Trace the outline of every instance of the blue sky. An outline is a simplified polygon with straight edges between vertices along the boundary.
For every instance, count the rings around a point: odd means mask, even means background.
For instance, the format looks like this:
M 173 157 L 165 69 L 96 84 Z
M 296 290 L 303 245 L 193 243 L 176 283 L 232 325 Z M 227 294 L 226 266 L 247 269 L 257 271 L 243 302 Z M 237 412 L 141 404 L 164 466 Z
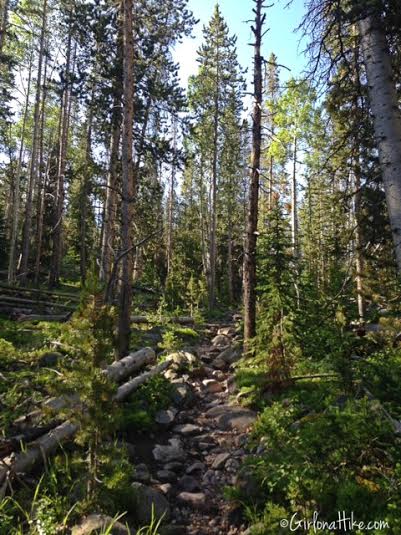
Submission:
M 267 15 L 265 28 L 271 28 L 264 38 L 263 49 L 263 54 L 267 59 L 272 51 L 278 56 L 278 62 L 291 68 L 290 74 L 282 68 L 282 74 L 284 78 L 292 75 L 296 76 L 300 74 L 307 64 L 303 52 L 304 45 L 299 43 L 300 35 L 293 32 L 300 23 L 304 13 L 304 0 L 294 0 L 291 8 L 284 8 L 289 0 L 276 0 L 273 7 L 266 10 Z M 243 22 L 254 17 L 252 10 L 255 3 L 251 0 L 219 0 L 220 8 L 232 34 L 236 34 L 238 38 L 237 47 L 239 61 L 242 66 L 248 68 L 247 81 L 251 81 L 252 53 L 252 48 L 246 44 L 253 41 L 249 23 Z M 197 72 L 196 52 L 202 40 L 202 31 L 203 25 L 207 24 L 212 14 L 216 0 L 189 0 L 188 6 L 194 14 L 195 18 L 200 20 L 193 31 L 193 38 L 186 38 L 183 43 L 177 46 L 175 53 L 175 60 L 180 63 L 180 73 L 182 85 L 186 88 L 188 76 Z M 267 0 L 266 5 L 272 4 L 273 0 Z

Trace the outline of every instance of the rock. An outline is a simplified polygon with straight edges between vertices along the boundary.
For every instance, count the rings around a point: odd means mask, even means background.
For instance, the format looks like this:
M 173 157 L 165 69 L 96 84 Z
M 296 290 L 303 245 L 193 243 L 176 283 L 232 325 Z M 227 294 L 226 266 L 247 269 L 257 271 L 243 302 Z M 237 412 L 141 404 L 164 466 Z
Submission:
M 191 407 L 195 402 L 195 397 L 194 393 L 192 389 L 189 384 L 179 383 L 173 382 L 174 386 L 174 390 L 172 394 L 172 397 L 174 405 L 180 408 L 183 407 Z
M 220 357 L 216 357 L 211 363 L 213 367 L 220 370 L 224 369 L 228 366 L 226 362 L 222 359 Z
M 196 425 L 187 423 L 188 424 L 184 424 L 176 425 L 173 429 L 174 432 L 180 434 L 184 436 L 191 436 L 199 434 L 202 432 L 202 428 Z
M 206 495 L 203 493 L 180 492 L 177 496 L 177 501 L 182 504 L 187 505 L 195 509 L 204 510 L 207 508 L 206 501 Z
M 167 463 L 164 467 L 165 470 L 173 471 L 174 472 L 178 472 L 182 470 L 183 468 L 183 464 L 180 462 L 175 461 L 173 462 Z
M 235 336 L 236 332 L 234 327 L 230 326 L 228 327 L 223 327 L 218 329 L 217 334 L 218 335 L 222 335 L 230 337 L 231 336 Z
M 214 379 L 206 379 L 202 381 L 202 383 L 207 391 L 210 393 L 216 393 L 221 392 L 225 389 L 223 387 L 219 382 Z
M 155 421 L 159 424 L 165 427 L 169 427 L 174 422 L 176 414 L 177 414 L 177 410 L 173 408 L 171 409 L 170 407 L 170 409 L 158 411 L 155 416 Z
M 152 512 L 156 523 L 160 518 L 164 522 L 168 521 L 170 514 L 170 507 L 168 502 L 161 492 L 152 488 L 139 483 L 132 483 L 133 494 L 133 498 L 132 500 L 133 510 L 129 512 L 134 514 L 140 524 L 145 525 L 149 524 L 152 520 Z
M 164 372 L 164 377 L 169 380 L 172 381 L 177 379 L 178 377 L 177 371 L 171 368 Z
M 245 431 L 253 424 L 257 417 L 256 413 L 252 410 L 237 406 L 221 405 L 210 409 L 206 412 L 206 416 L 216 418 L 216 422 L 219 428 L 226 430 L 230 429 L 240 431 Z
M 226 462 L 230 457 L 231 455 L 228 453 L 221 453 L 216 456 L 212 464 L 212 469 L 218 470 L 223 468 Z
M 217 358 L 221 359 L 228 364 L 232 364 L 240 360 L 242 355 L 242 353 L 241 349 L 239 345 L 232 345 L 219 354 Z
M 158 530 L 158 534 L 161 535 L 185 535 L 187 534 L 187 530 L 185 526 L 177 525 L 169 525 L 167 526 L 163 526 L 159 529 Z
M 83 519 L 79 525 L 72 527 L 71 535 L 88 535 L 105 531 L 112 525 L 111 531 L 109 531 L 110 535 L 127 535 L 131 534 L 134 535 L 133 530 L 129 531 L 122 523 L 114 521 L 112 517 L 102 514 L 91 514 Z
M 229 345 L 231 341 L 229 337 L 224 335 L 219 335 L 219 334 L 213 338 L 212 341 L 212 345 L 216 347 L 224 347 Z
M 189 475 L 185 475 L 179 479 L 178 484 L 179 488 L 184 491 L 190 492 L 194 492 L 200 490 L 200 486 L 198 481 L 193 477 Z
M 159 484 L 158 488 L 162 493 L 166 495 L 170 494 L 173 488 L 171 484 L 169 483 L 165 483 L 160 485 Z
M 195 472 L 202 472 L 204 471 L 206 467 L 205 464 L 199 461 L 198 461 L 194 463 L 187 468 L 186 471 L 187 474 L 191 474 Z
M 247 497 L 247 499 L 257 499 L 260 495 L 260 488 L 258 483 L 252 471 L 249 467 L 245 466 L 238 473 L 234 480 L 234 486 L 240 491 L 242 495 Z
M 41 355 L 41 356 L 38 361 L 38 366 L 43 367 L 49 367 L 56 366 L 63 357 L 62 353 L 56 352 L 46 352 Z
M 185 351 L 178 351 L 171 354 L 166 357 L 166 361 L 173 361 L 177 366 L 181 368 L 181 367 L 185 368 L 189 366 L 194 366 L 199 363 L 198 358 L 193 354 L 189 352 Z
M 185 452 L 182 448 L 182 445 L 179 439 L 169 439 L 169 445 L 156 445 L 153 451 L 153 455 L 156 461 L 164 464 L 173 461 L 180 461 L 184 460 L 186 456 Z
M 226 383 L 227 385 L 227 390 L 229 394 L 234 394 L 237 390 L 237 385 L 234 376 L 229 376 Z
M 134 480 L 137 481 L 145 483 L 149 482 L 151 478 L 151 475 L 147 466 L 147 465 L 142 463 L 136 466 L 135 469 L 133 477 Z
M 174 472 L 164 469 L 165 470 L 161 470 L 157 471 L 156 476 L 159 481 L 164 482 L 174 482 L 176 479 L 176 475 Z

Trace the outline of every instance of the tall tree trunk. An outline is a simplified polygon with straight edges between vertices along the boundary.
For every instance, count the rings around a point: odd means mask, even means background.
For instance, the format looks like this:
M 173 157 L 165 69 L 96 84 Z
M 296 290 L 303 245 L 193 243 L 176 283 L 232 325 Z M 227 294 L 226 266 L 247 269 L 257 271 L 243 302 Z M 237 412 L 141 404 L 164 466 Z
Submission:
M 121 241 L 123 257 L 122 262 L 122 275 L 120 291 L 119 327 L 118 338 L 118 352 L 120 357 L 124 356 L 129 350 L 130 334 L 130 318 L 132 295 L 133 258 L 132 243 L 133 206 L 135 186 L 134 180 L 133 153 L 134 78 L 133 73 L 134 54 L 133 35 L 133 0 L 123 0 L 121 5 L 123 24 L 123 121 L 122 148 L 122 195 L 121 218 Z
M 388 45 L 381 21 L 377 17 L 372 15 L 359 21 L 359 27 L 361 42 L 361 46 L 368 84 L 368 91 L 373 117 L 375 135 L 378 147 L 388 211 L 393 238 L 398 272 L 401 276 L 401 115 L 389 52 Z
M 91 171 L 91 161 L 92 157 L 91 153 L 92 135 L 93 112 L 92 105 L 89 103 L 86 138 L 85 157 L 86 167 L 83 171 L 80 198 L 80 270 L 81 284 L 84 285 L 86 280 L 88 255 L 87 244 L 87 229 L 89 186 Z M 94 92 L 92 91 L 92 102 L 94 97 Z
M 46 56 L 44 71 L 42 94 L 41 113 L 41 128 L 39 150 L 39 174 L 37 198 L 36 231 L 36 236 L 35 240 L 36 244 L 36 252 L 34 276 L 34 281 L 35 285 L 39 285 L 40 275 L 40 270 L 42 249 L 43 227 L 44 208 L 45 204 L 46 178 L 48 176 L 48 172 L 49 161 L 45 171 L 44 156 L 44 140 L 45 118 L 47 91 L 47 77 L 48 57 Z
M 210 239 L 209 266 L 209 310 L 214 309 L 216 298 L 216 273 L 217 251 L 217 182 L 218 150 L 219 104 L 220 95 L 219 94 L 219 86 L 220 82 L 219 77 L 219 48 L 217 45 L 216 54 L 216 74 L 214 102 L 213 133 L 213 149 L 212 172 L 211 193 L 210 191 L 211 203 Z
M 365 302 L 364 283 L 363 279 L 364 275 L 363 238 L 361 216 L 361 202 L 362 198 L 361 181 L 361 171 L 359 161 L 357 160 L 354 166 L 354 186 L 355 190 L 354 203 L 355 238 L 355 266 L 356 274 L 355 278 L 356 282 L 357 298 L 359 322 L 363 323 L 365 322 L 366 310 Z
M 40 36 L 36 93 L 34 109 L 34 117 L 32 150 L 30 170 L 27 195 L 25 213 L 25 217 L 23 230 L 22 253 L 21 264 L 20 268 L 21 274 L 21 282 L 23 285 L 27 278 L 30 253 L 33 203 L 33 192 L 38 180 L 38 149 L 41 123 L 40 122 L 41 99 L 42 85 L 42 74 L 44 54 L 45 39 L 47 22 L 47 0 L 43 0 L 42 23 Z
M 7 30 L 8 20 L 9 0 L 3 0 L 4 2 L 1 12 L 0 33 L 0 63 L 4 62 L 3 61 L 2 54 L 3 54 L 3 50 L 5 43 L 5 39 Z
M 244 254 L 243 281 L 244 307 L 244 350 L 249 352 L 251 339 L 256 335 L 256 252 L 257 242 L 258 208 L 261 149 L 261 120 L 262 98 L 262 60 L 261 51 L 262 29 L 266 14 L 262 15 L 262 0 L 255 0 L 256 7 L 255 11 L 255 25 L 252 30 L 255 37 L 254 50 L 254 101 L 253 114 L 251 170 L 246 228 L 246 238 Z
M 171 171 L 170 180 L 168 202 L 167 232 L 167 274 L 170 274 L 172 269 L 173 247 L 173 226 L 174 206 L 174 202 L 176 171 L 176 160 L 177 138 L 177 131 L 176 116 L 174 115 L 172 120 L 173 134 L 173 159 Z
M 298 258 L 298 225 L 297 202 L 297 179 L 296 175 L 297 157 L 297 148 L 298 142 L 296 134 L 293 141 L 293 168 L 292 173 L 291 196 L 291 220 L 292 242 L 292 249 L 294 258 Z
M 57 182 L 56 197 L 55 223 L 53 229 L 53 246 L 51 266 L 49 277 L 49 288 L 57 287 L 59 284 L 62 253 L 62 231 L 63 223 L 65 176 L 70 114 L 70 95 L 71 91 L 70 84 L 70 80 L 72 57 L 72 26 L 70 22 L 67 45 L 66 64 L 65 73 L 66 81 L 62 97 L 60 113 L 60 132 L 57 175 L 56 182 Z
M 12 209 L 10 245 L 8 273 L 8 280 L 9 284 L 14 284 L 16 280 L 17 266 L 17 243 L 19 226 L 20 212 L 20 185 L 21 179 L 22 163 L 24 152 L 24 146 L 26 127 L 29 109 L 29 101 L 31 85 L 33 52 L 31 52 L 29 64 L 27 88 L 25 106 L 23 118 L 18 160 L 14 186 Z

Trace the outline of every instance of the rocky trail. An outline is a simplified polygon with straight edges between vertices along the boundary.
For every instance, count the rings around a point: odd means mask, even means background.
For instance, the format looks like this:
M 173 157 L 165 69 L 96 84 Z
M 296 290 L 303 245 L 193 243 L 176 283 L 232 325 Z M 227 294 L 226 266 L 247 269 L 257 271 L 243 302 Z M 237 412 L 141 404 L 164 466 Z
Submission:
M 180 535 L 200 535 L 221 534 L 232 535 L 244 533 L 246 529 L 239 508 L 232 505 L 224 497 L 224 486 L 241 484 L 238 472 L 247 454 L 244 447 L 247 441 L 247 431 L 257 416 L 254 412 L 239 405 L 235 400 L 236 396 L 232 365 L 241 356 L 235 323 L 224 325 L 208 325 L 206 337 L 199 346 L 188 351 L 178 352 L 170 356 L 175 364 L 165 374 L 176 386 L 174 406 L 157 414 L 160 431 L 144 438 L 134 437 L 129 441 L 136 445 L 136 470 L 134 487 L 137 491 L 137 517 L 145 523 L 149 516 L 149 509 L 153 504 L 157 516 L 165 514 L 165 522 L 161 534 Z

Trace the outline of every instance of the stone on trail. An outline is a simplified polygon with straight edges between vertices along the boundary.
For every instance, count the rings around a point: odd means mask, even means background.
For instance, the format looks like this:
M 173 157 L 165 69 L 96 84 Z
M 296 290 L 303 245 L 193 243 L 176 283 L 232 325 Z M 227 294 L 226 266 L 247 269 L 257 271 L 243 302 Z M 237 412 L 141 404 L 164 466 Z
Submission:
M 217 357 L 211 363 L 213 367 L 220 370 L 225 369 L 228 365 L 222 358 L 218 357 Z
M 195 509 L 203 510 L 207 509 L 206 494 L 202 493 L 181 492 L 181 493 L 177 495 L 177 501 L 182 504 L 187 505 Z
M 102 514 L 91 514 L 83 519 L 79 525 L 72 527 L 71 535 L 89 535 L 101 532 L 105 532 L 111 525 L 113 526 L 109 532 L 112 535 L 127 535 L 136 533 L 128 530 L 121 522 L 116 521 L 110 516 Z
M 231 326 L 227 327 L 218 328 L 217 335 L 222 335 L 230 337 L 231 336 L 235 336 L 236 332 L 235 327 Z
M 175 419 L 176 413 L 177 415 L 177 410 L 173 408 L 169 408 L 171 409 L 164 410 L 160 410 L 156 413 L 155 417 L 155 421 L 159 424 L 165 427 L 172 425 Z
M 224 389 L 222 385 L 217 380 L 213 379 L 206 379 L 202 381 L 202 383 L 207 391 L 210 393 L 218 393 L 223 391 Z
M 230 457 L 231 455 L 228 453 L 221 453 L 217 455 L 213 461 L 212 465 L 212 469 L 218 470 L 223 468 L 226 462 Z
M 229 364 L 233 364 L 241 359 L 242 353 L 241 348 L 239 344 L 235 344 L 227 348 L 221 353 L 220 353 L 217 358 L 222 359 L 225 363 Z
M 223 430 L 236 430 L 242 432 L 246 431 L 255 421 L 257 417 L 256 413 L 254 411 L 239 406 L 221 405 L 210 409 L 206 412 L 206 416 L 215 419 L 218 427 Z
M 183 491 L 190 492 L 194 492 L 200 490 L 200 485 L 198 481 L 193 477 L 189 475 L 185 475 L 179 479 L 178 484 L 179 488 Z
M 173 429 L 174 432 L 180 434 L 184 436 L 191 436 L 199 434 L 202 432 L 202 428 L 196 425 L 188 423 L 184 424 L 182 424 L 176 425 Z
M 190 385 L 185 383 L 177 382 L 173 382 L 174 390 L 172 394 L 172 398 L 174 405 L 180 408 L 183 407 L 189 407 L 193 406 L 196 400 L 195 395 Z
M 172 471 L 165 469 L 157 471 L 156 476 L 159 481 L 164 482 L 174 482 L 177 478 L 176 474 Z
M 145 483 L 150 481 L 151 477 L 151 475 L 147 466 L 143 463 L 136 465 L 133 476 L 133 480 L 137 481 Z
M 229 337 L 224 335 L 218 334 L 218 335 L 214 337 L 212 341 L 212 345 L 216 347 L 222 347 L 227 346 L 229 345 L 231 341 Z
M 169 445 L 156 445 L 153 451 L 153 455 L 156 461 L 164 464 L 173 461 L 180 461 L 186 459 L 186 454 L 182 447 L 181 441 L 173 438 L 169 440 Z
M 205 464 L 199 461 L 198 461 L 194 463 L 187 468 L 186 471 L 187 474 L 191 474 L 195 472 L 202 472 L 204 471 L 206 467 Z
M 178 351 L 176 352 L 171 354 L 166 357 L 167 362 L 168 361 L 173 361 L 175 365 L 182 366 L 186 366 L 190 365 L 194 366 L 198 364 L 199 362 L 197 357 L 193 354 L 189 352 L 185 351 Z
M 155 489 L 144 485 L 140 483 L 133 483 L 131 487 L 133 491 L 132 503 L 133 509 L 128 512 L 134 514 L 140 524 L 147 525 L 152 521 L 152 514 L 156 522 L 161 518 L 163 522 L 168 521 L 170 514 L 170 507 L 169 503 L 162 493 Z

